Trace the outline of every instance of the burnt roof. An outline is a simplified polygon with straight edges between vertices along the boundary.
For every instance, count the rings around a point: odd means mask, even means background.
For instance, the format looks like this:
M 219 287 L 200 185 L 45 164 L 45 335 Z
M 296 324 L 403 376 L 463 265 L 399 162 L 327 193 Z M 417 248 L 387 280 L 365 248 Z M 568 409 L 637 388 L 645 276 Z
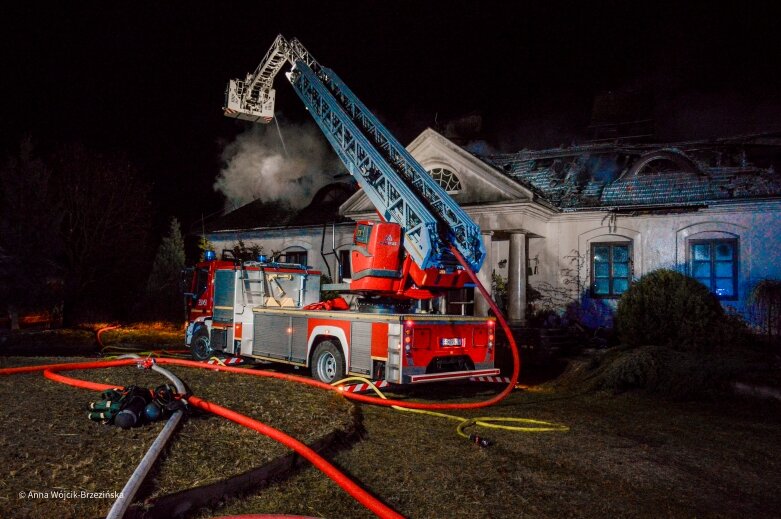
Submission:
M 781 177 L 774 166 L 781 154 L 781 140 L 777 134 L 764 134 L 753 136 L 663 144 L 591 144 L 542 150 L 525 150 L 508 154 L 474 155 L 556 207 L 566 210 L 646 206 L 681 206 L 737 200 L 781 197 Z M 764 164 L 758 165 L 753 162 L 752 153 Z
M 308 205 L 302 209 L 293 209 L 288 202 L 276 201 L 265 202 L 259 199 L 238 208 L 203 225 L 206 232 L 295 227 L 321 225 L 325 223 L 337 223 L 350 221 L 339 213 L 339 206 L 351 196 L 356 190 L 355 185 L 339 182 L 327 185 L 319 190 Z

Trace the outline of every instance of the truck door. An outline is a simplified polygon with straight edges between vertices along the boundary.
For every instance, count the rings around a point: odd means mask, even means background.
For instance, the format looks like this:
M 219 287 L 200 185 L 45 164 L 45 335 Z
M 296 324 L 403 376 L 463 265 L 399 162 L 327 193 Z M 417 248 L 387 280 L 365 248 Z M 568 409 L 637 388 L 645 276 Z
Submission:
M 234 304 L 235 282 L 235 270 L 218 270 L 215 272 L 214 285 L 214 296 L 213 321 L 211 343 L 213 349 L 217 351 L 225 351 L 228 344 L 232 344 L 233 338 Z

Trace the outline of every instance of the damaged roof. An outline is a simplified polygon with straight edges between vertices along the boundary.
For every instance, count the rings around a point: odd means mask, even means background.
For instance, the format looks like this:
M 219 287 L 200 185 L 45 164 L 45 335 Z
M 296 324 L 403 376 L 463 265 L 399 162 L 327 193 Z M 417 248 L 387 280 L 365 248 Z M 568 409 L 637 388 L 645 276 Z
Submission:
M 681 206 L 735 200 L 781 197 L 781 177 L 774 167 L 781 156 L 781 134 L 764 134 L 715 140 L 666 144 L 594 144 L 542 150 L 525 150 L 509 154 L 475 155 L 559 209 L 568 210 L 650 206 Z
M 338 182 L 327 185 L 319 190 L 308 205 L 302 209 L 293 209 L 289 203 L 282 201 L 275 201 L 265 202 L 259 199 L 238 208 L 212 221 L 205 224 L 205 232 L 213 232 L 311 226 L 350 221 L 339 213 L 339 206 L 356 191 L 355 185 Z

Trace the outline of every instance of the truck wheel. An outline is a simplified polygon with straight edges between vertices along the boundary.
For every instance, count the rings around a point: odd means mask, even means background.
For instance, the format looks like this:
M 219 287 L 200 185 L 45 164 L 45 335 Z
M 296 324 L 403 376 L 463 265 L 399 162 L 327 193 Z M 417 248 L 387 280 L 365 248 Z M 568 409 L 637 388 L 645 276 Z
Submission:
M 331 341 L 322 341 L 316 348 L 312 357 L 312 374 L 315 379 L 325 383 L 330 383 L 343 379 L 345 373 L 344 360 L 344 356 L 340 348 Z
M 211 346 L 207 330 L 205 327 L 201 327 L 196 330 L 191 343 L 191 354 L 193 358 L 199 361 L 203 361 L 207 360 L 213 356 L 214 352 L 213 348 Z

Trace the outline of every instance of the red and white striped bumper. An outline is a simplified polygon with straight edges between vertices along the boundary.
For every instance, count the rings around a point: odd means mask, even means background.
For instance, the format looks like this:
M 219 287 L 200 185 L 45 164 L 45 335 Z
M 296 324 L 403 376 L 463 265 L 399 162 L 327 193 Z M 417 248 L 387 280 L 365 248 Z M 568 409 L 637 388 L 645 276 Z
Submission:
M 372 388 L 369 384 L 365 383 L 358 383 L 360 384 L 344 385 L 339 387 L 340 390 L 346 392 L 351 392 L 355 393 L 368 391 Z M 387 381 L 381 380 L 372 383 L 378 388 L 384 388 L 390 385 Z
M 244 363 L 244 359 L 237 357 L 227 357 L 219 360 L 226 365 L 236 365 Z M 209 359 L 206 364 L 219 364 L 219 362 L 215 359 Z
M 409 378 L 410 383 L 448 380 L 467 379 L 477 377 L 494 376 L 500 373 L 500 369 L 485 369 L 483 370 L 473 370 L 439 373 L 416 375 L 410 375 Z
M 511 380 L 511 377 L 489 376 L 482 376 L 478 377 L 470 377 L 469 380 L 473 382 L 481 382 L 502 383 L 509 384 Z

